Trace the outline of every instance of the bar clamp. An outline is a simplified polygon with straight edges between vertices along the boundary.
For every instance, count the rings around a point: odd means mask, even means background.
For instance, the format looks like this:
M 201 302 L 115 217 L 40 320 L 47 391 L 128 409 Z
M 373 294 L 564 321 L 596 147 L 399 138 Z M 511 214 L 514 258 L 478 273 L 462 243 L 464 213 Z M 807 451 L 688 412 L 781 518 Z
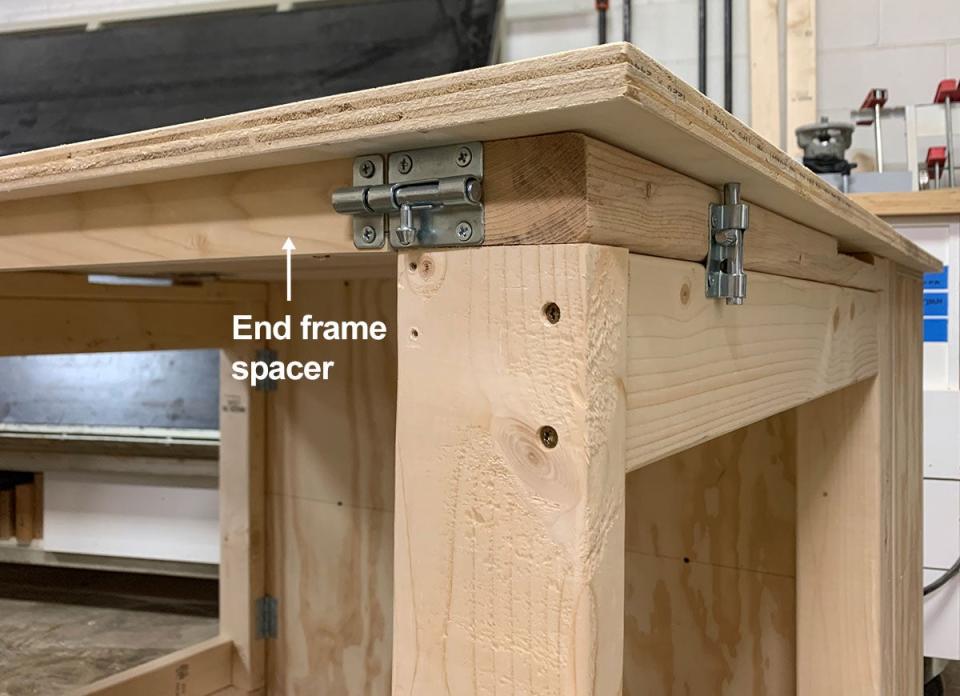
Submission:
M 354 186 L 335 191 L 331 201 L 336 212 L 353 216 L 354 244 L 359 249 L 381 249 L 388 237 L 392 248 L 478 246 L 484 241 L 483 174 L 483 147 L 480 142 L 394 153 L 385 158 L 379 155 L 359 157 L 353 162 Z
M 746 296 L 747 277 L 744 271 L 744 237 L 749 224 L 749 206 L 740 200 L 740 183 L 726 183 L 723 189 L 723 204 L 710 204 L 708 210 L 709 232 L 708 253 L 706 265 L 706 296 L 710 298 L 725 299 L 727 305 L 742 305 Z

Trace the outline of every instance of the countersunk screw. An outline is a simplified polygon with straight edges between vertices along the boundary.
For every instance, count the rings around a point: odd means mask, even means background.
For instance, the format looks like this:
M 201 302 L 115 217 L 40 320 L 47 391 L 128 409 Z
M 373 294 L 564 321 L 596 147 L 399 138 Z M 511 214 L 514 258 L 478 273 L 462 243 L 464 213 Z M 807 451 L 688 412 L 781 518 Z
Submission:
M 542 426 L 539 431 L 539 435 L 541 442 L 545 448 L 552 449 L 556 447 L 558 443 L 558 433 L 552 426 Z
M 376 231 L 373 226 L 368 225 L 363 227 L 361 234 L 362 239 L 366 243 L 371 244 L 375 241 L 376 237 Z
M 561 313 L 559 306 L 555 302 L 550 302 L 543 307 L 544 314 L 549 322 L 552 324 L 556 324 L 560 321 Z
M 404 175 L 408 174 L 412 171 L 413 167 L 413 161 L 410 156 L 405 154 L 406 155 L 402 155 L 399 161 L 399 172 Z
M 473 229 L 469 222 L 463 221 L 456 226 L 456 234 L 460 241 L 466 242 L 473 236 Z
M 466 167 L 471 164 L 473 157 L 472 150 L 468 147 L 464 146 L 459 149 L 457 157 L 457 165 L 462 168 Z
M 360 164 L 359 171 L 362 177 L 368 179 L 374 176 L 376 170 L 376 166 L 372 160 L 366 159 Z

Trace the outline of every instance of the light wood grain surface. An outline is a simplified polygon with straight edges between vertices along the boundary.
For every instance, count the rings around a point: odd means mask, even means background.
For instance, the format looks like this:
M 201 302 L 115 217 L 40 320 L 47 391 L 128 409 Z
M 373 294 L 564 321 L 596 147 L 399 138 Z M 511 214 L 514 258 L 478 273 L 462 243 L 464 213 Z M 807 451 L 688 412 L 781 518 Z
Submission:
M 857 203 L 876 215 L 884 217 L 940 215 L 960 216 L 960 187 L 926 191 L 855 194 L 851 196 Z
M 183 125 L 0 158 L 0 191 L 7 198 L 34 196 L 324 160 L 462 140 L 487 141 L 561 131 L 580 131 L 717 187 L 728 181 L 742 182 L 745 196 L 770 210 L 837 238 L 843 251 L 873 252 L 918 270 L 934 269 L 938 262 L 850 200 L 630 44 L 613 44 L 389 87 L 297 103 Z
M 795 692 L 795 443 L 795 417 L 791 411 L 762 421 L 633 472 L 627 475 L 625 663 L 624 696 L 673 696 L 677 694 L 709 694 L 739 696 L 746 694 L 787 696 Z
M 279 633 L 268 652 L 268 691 L 293 696 L 327 693 L 348 696 L 386 696 L 391 690 L 393 575 L 394 439 L 396 416 L 396 278 L 295 282 L 292 302 L 286 303 L 284 286 L 271 286 L 270 317 L 311 314 L 318 320 L 385 321 L 389 332 L 386 341 L 305 342 L 299 339 L 275 343 L 279 360 L 332 360 L 336 363 L 327 382 L 286 383 L 270 396 L 269 464 L 266 488 L 268 514 L 267 591 L 278 599 Z
M 748 298 L 744 306 L 732 307 L 704 297 L 704 267 L 683 262 L 630 255 L 627 396 L 627 467 L 631 470 L 875 375 L 878 369 L 878 301 L 874 293 L 754 273 L 748 275 Z
M 797 572 L 798 627 L 797 632 L 798 695 L 849 691 L 884 694 L 915 693 L 922 680 L 922 464 L 921 439 L 922 383 L 921 278 L 885 263 L 889 284 L 878 316 L 881 341 L 878 377 L 802 406 L 798 411 L 798 513 Z
M 485 248 L 400 255 L 398 307 L 399 363 L 397 458 L 394 696 L 429 694 L 489 694 L 515 684 L 517 693 L 618 696 L 622 687 L 624 592 L 624 492 L 623 429 L 627 255 L 624 250 L 582 245 Z M 545 446 L 541 427 L 555 428 L 556 447 Z M 559 307 L 559 321 L 552 324 L 543 308 L 552 301 Z
M 377 269 L 395 268 L 386 249 L 358 254 L 353 246 L 349 217 L 334 213 L 330 193 L 350 183 L 350 161 L 337 160 L 30 199 L 0 202 L 4 233 L 0 237 L 0 258 L 5 269 L 49 268 L 112 269 L 127 273 L 200 273 L 280 280 L 284 265 L 273 260 L 288 235 L 296 241 L 296 277 L 368 277 Z M 637 253 L 696 261 L 706 258 L 708 205 L 721 200 L 717 188 L 576 132 L 488 142 L 485 151 L 485 238 L 487 244 L 549 244 L 587 242 L 624 247 Z M 747 239 L 746 264 L 747 269 L 867 289 L 881 288 L 875 265 L 840 251 L 834 238 L 768 210 L 751 202 L 751 224 Z

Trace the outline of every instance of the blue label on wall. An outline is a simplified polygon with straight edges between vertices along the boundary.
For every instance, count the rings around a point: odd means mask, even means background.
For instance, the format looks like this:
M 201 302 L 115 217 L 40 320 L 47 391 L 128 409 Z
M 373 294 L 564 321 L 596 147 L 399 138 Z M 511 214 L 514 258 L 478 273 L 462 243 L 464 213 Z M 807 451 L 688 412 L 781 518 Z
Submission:
M 949 266 L 945 266 L 942 272 L 936 273 L 924 273 L 924 289 L 933 289 L 944 290 L 948 289 L 948 274 Z
M 924 342 L 948 342 L 947 333 L 948 319 L 924 319 Z
M 941 316 L 945 317 L 948 316 L 948 294 L 941 292 L 926 292 L 923 297 L 924 301 L 924 307 L 923 312 L 924 316 Z

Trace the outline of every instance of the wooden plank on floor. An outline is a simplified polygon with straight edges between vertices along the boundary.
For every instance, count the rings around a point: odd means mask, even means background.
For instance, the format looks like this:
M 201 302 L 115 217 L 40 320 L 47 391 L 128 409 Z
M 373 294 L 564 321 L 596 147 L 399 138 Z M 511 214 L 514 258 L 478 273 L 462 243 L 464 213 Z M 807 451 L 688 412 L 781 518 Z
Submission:
M 222 637 L 218 637 L 202 643 L 176 652 L 148 663 L 71 692 L 74 696 L 208 696 L 231 686 L 231 661 L 233 650 L 232 640 Z
M 743 306 L 730 306 L 704 296 L 704 266 L 683 262 L 630 255 L 627 397 L 627 467 L 631 470 L 875 375 L 878 370 L 878 301 L 875 293 L 755 273 L 749 274 L 747 299 Z
M 739 180 L 746 197 L 769 210 L 835 237 L 843 250 L 875 253 L 921 271 L 937 267 L 937 261 L 832 187 L 633 46 L 613 44 L 415 82 L 281 106 L 161 129 L 0 158 L 0 193 L 8 199 L 141 184 L 146 182 L 274 167 L 467 140 L 491 141 L 554 132 L 582 132 L 713 186 Z M 206 245 L 228 233 L 220 218 L 241 222 L 248 216 L 226 203 L 210 219 L 215 234 L 200 238 L 190 253 L 207 256 Z M 806 108 L 815 63 L 808 61 L 789 94 Z M 809 4 L 810 20 L 793 32 L 812 43 L 812 0 L 792 0 Z M 87 254 L 76 242 L 69 247 L 78 255 Z M 101 209 L 118 226 L 125 222 Z M 51 215 L 67 215 L 67 211 L 51 209 Z M 101 249 L 94 236 L 87 242 Z

